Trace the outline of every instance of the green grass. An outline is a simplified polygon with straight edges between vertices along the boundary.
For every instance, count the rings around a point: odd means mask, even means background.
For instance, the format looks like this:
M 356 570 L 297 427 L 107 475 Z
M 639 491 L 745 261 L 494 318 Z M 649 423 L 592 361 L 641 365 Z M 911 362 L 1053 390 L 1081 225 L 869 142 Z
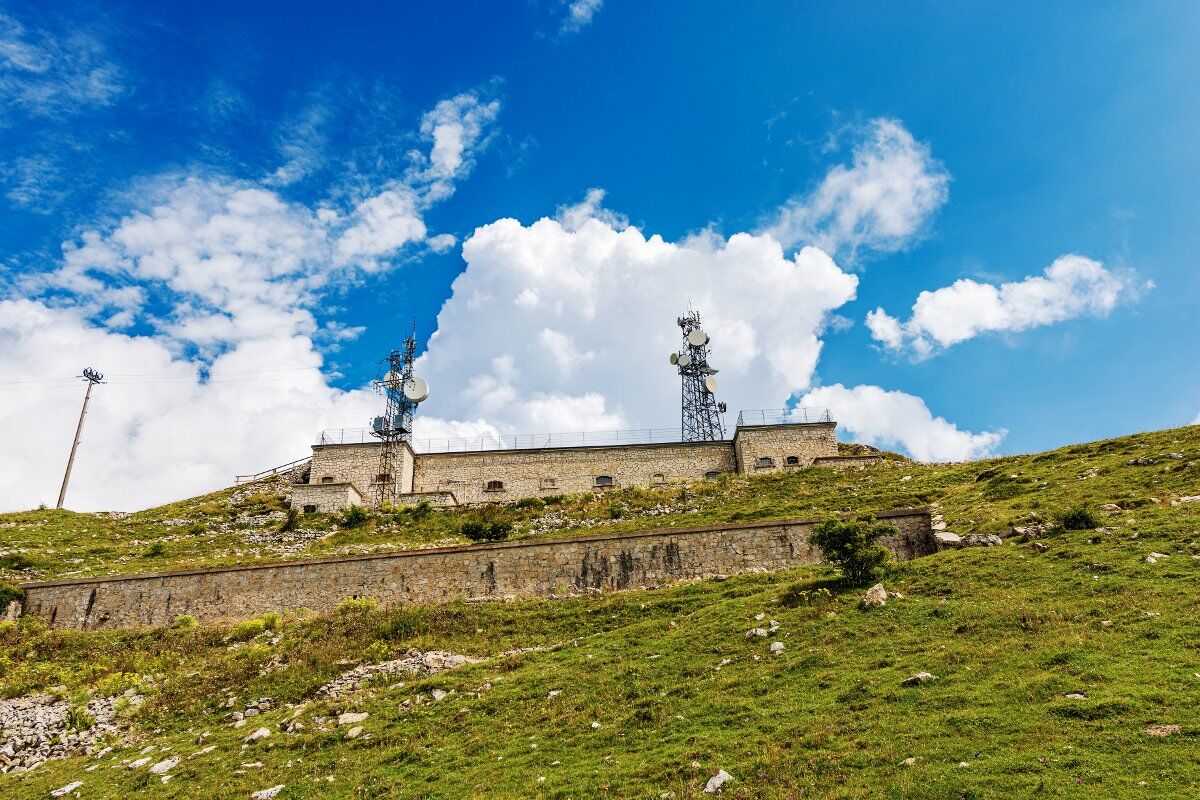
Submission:
M 655 493 L 626 491 L 539 509 L 501 509 L 519 528 L 558 510 L 576 522 L 595 520 L 601 529 L 689 523 L 757 514 L 810 516 L 938 501 L 953 531 L 1003 531 L 1036 513 L 1047 519 L 1083 504 L 1118 503 L 1124 510 L 1100 513 L 1104 530 L 1057 531 L 1040 539 L 1050 548 L 1041 554 L 1011 537 L 1003 547 L 953 551 L 895 566 L 883 582 L 904 597 L 872 612 L 824 566 L 568 600 L 374 609 L 360 602 L 323 617 L 273 615 L 236 626 L 82 633 L 44 630 L 36 619 L 0 629 L 0 695 L 17 696 L 51 688 L 73 698 L 89 690 L 109 696 L 134 687 L 148 699 L 129 715 L 127 739 L 102 760 L 80 757 L 46 763 L 31 773 L 0 776 L 0 797 L 39 798 L 74 780 L 84 780 L 83 797 L 247 798 L 250 792 L 283 783 L 281 798 L 614 798 L 703 797 L 704 782 L 720 768 L 735 776 L 721 796 L 747 798 L 1195 797 L 1200 791 L 1200 611 L 1200 503 L 1171 504 L 1172 498 L 1199 493 L 1200 429 L 1194 427 L 973 464 L 925 467 L 897 461 L 859 471 L 818 470 L 756 479 L 729 479 Z M 447 650 L 488 659 L 455 671 L 390 687 L 386 681 L 338 702 L 315 700 L 315 689 L 356 663 L 398 657 L 410 648 Z M 195 513 L 197 503 L 229 516 L 227 493 L 119 520 L 97 520 L 139 542 L 106 541 L 134 561 L 158 539 L 133 531 Z M 456 512 L 350 534 L 371 545 L 439 533 L 474 512 Z M 82 530 L 90 516 L 32 512 L 0 535 L 45 543 L 51 523 Z M 145 771 L 113 768 L 151 743 L 155 760 L 217 746 L 211 753 L 179 762 L 168 785 Z M 236 730 L 225 717 L 227 698 L 274 698 L 274 709 Z M 348 710 L 369 711 L 362 738 L 349 741 L 337 726 L 315 721 Z M 639 504 L 686 491 L 685 510 L 656 517 L 637 516 Z M 84 548 L 55 541 L 52 552 L 30 550 L 52 572 Z M 768 639 L 743 637 L 760 613 L 781 625 Z M 305 701 L 302 732 L 285 734 L 277 726 Z M 274 730 L 267 742 L 242 749 L 242 739 L 261 724 Z M 923 670 L 940 679 L 907 689 L 900 681 Z M 1145 727 L 1179 724 L 1177 736 L 1149 737 Z M 170 540 L 163 559 L 187 557 L 180 540 Z M 414 703 L 437 688 L 452 693 L 442 702 Z M 782 655 L 767 652 L 775 639 L 786 644 Z M 1150 565 L 1151 551 L 1170 555 Z

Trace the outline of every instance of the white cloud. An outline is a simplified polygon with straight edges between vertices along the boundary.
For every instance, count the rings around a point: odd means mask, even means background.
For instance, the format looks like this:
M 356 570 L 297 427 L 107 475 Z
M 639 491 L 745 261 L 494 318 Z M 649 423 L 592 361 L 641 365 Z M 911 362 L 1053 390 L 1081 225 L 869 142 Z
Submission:
M 407 186 L 398 184 L 358 204 L 353 214 L 356 223 L 344 233 L 337 244 L 337 254 L 342 263 L 365 257 L 369 259 L 389 255 L 409 243 L 425 238 L 426 230 L 414 192 Z
M 76 113 L 83 108 L 109 105 L 124 92 L 121 70 L 110 59 L 104 45 L 92 35 L 81 29 L 53 33 L 43 30 L 30 30 L 14 18 L 0 11 L 0 104 L 18 108 L 34 116 L 53 116 Z
M 872 121 L 853 151 L 853 164 L 833 167 L 815 189 L 788 201 L 765 230 L 788 247 L 801 243 L 816 245 L 853 263 L 861 249 L 888 252 L 904 249 L 921 234 L 928 220 L 947 200 L 949 177 L 941 164 L 932 158 L 928 146 L 919 142 L 897 120 L 877 119 Z
M 1121 302 L 1135 299 L 1141 289 L 1131 273 L 1107 269 L 1102 263 L 1078 255 L 1068 254 L 1058 258 L 1040 275 L 997 286 L 965 279 L 935 291 L 923 291 L 916 300 L 909 321 L 902 322 L 878 308 L 867 315 L 866 323 L 876 341 L 893 351 L 907 350 L 916 358 L 926 358 L 939 350 L 989 332 L 1021 331 L 1083 316 L 1105 316 Z
M 462 244 L 467 269 L 457 278 L 419 367 L 434 389 L 425 411 L 445 419 L 486 419 L 504 434 L 639 427 L 678 427 L 680 380 L 666 357 L 680 345 L 675 318 L 692 302 L 700 311 L 713 340 L 713 364 L 720 370 L 721 396 L 732 408 L 782 405 L 788 396 L 808 387 L 822 346 L 819 336 L 830 312 L 854 297 L 858 278 L 842 271 L 824 251 L 807 247 L 788 259 L 773 238 L 740 233 L 726 240 L 709 232 L 674 243 L 645 234 L 599 206 L 601 194 L 593 190 L 582 205 L 560 209 L 559 219 L 542 219 L 529 225 L 505 218 L 479 228 Z
M 500 110 L 500 101 L 493 99 L 487 99 L 479 90 L 463 93 L 441 101 L 421 119 L 420 130 L 423 137 L 431 146 L 428 156 L 416 154 L 417 165 L 408 178 L 414 185 L 422 185 L 432 201 L 443 199 L 453 192 L 454 182 L 467 176 L 473 168 L 476 155 L 486 147 L 495 131 L 494 125 Z
M 603 5 L 604 0 L 573 0 L 568 5 L 567 12 L 560 29 L 560 33 L 576 33 L 591 23 Z
M 1006 433 L 1002 430 L 978 433 L 963 430 L 941 417 L 935 417 L 921 398 L 899 391 L 887 391 L 877 386 L 861 385 L 850 388 L 835 384 L 811 390 L 801 398 L 800 405 L 831 408 L 840 427 L 853 434 L 856 440 L 886 448 L 901 448 L 917 460 L 938 462 L 977 459 L 993 454 Z

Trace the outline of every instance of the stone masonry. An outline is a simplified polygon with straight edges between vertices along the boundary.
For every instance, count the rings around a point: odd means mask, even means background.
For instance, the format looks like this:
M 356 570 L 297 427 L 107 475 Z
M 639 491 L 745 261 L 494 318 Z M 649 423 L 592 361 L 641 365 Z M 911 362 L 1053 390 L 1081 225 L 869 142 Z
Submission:
M 819 561 L 819 554 L 807 541 L 816 519 L 793 519 L 683 528 L 409 551 L 402 553 L 191 570 L 150 575 L 70 580 L 25 584 L 26 614 L 39 616 L 56 628 L 97 629 L 168 625 L 180 614 L 190 614 L 203 623 L 234 621 L 270 611 L 330 610 L 347 597 L 369 597 L 386 606 L 468 599 L 493 599 L 652 587 L 679 580 L 697 579 L 762 570 L 771 571 Z M 904 510 L 876 514 L 899 528 L 899 536 L 885 543 L 899 558 L 911 558 L 936 552 L 928 511 Z

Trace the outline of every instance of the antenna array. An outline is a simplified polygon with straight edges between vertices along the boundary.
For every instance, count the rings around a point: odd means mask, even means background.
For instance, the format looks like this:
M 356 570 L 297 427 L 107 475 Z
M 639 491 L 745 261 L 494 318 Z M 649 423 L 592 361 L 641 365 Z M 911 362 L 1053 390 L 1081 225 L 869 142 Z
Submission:
M 428 398 L 429 386 L 425 380 L 413 374 L 416 344 L 414 323 L 412 334 L 405 339 L 403 350 L 392 350 L 382 363 L 382 377 L 375 381 L 375 386 L 385 398 L 385 410 L 383 416 L 375 417 L 372 423 L 372 434 L 381 440 L 379 470 L 376 480 L 376 506 L 394 505 L 397 494 L 396 469 L 401 460 L 402 442 L 411 444 L 414 413 L 419 403 Z
M 718 441 L 724 438 L 724 429 L 722 417 L 726 410 L 725 404 L 716 402 L 715 393 L 718 387 L 715 375 L 719 372 L 708 365 L 708 352 L 709 336 L 701 329 L 699 312 L 689 309 L 687 315 L 677 318 L 677 323 L 682 330 L 683 346 L 679 352 L 670 354 L 670 363 L 676 367 L 682 379 L 682 441 Z

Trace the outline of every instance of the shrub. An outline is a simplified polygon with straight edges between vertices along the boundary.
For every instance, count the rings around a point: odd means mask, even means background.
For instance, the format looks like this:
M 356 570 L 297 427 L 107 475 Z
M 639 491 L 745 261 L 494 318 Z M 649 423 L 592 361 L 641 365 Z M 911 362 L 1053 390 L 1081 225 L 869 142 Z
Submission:
M 527 509 L 542 510 L 548 503 L 540 497 L 527 497 L 519 500 L 515 503 L 517 509 Z
M 341 601 L 337 607 L 338 613 L 347 614 L 363 613 L 373 611 L 379 608 L 378 602 L 372 598 L 366 597 L 351 597 Z
M 280 526 L 280 532 L 286 532 L 294 530 L 297 526 L 299 521 L 299 513 L 295 507 L 289 507 L 288 509 L 286 518 Z
M 839 567 L 847 580 L 854 584 L 865 583 L 875 579 L 889 561 L 890 554 L 878 540 L 884 536 L 898 534 L 898 529 L 890 523 L 879 523 L 871 515 L 853 520 L 832 519 L 816 525 L 809 541 L 821 551 L 826 561 Z
M 370 519 L 371 515 L 360 505 L 352 505 L 345 509 L 342 515 L 341 525 L 345 528 L 356 528 L 364 526 Z
M 201 535 L 207 532 L 207 526 L 203 523 L 197 522 L 188 526 L 185 530 L 185 534 L 189 536 L 194 536 Z
M 1060 527 L 1066 530 L 1091 530 L 1100 526 L 1100 521 L 1095 512 L 1085 505 L 1081 504 L 1056 515 L 1056 519 Z
M 493 542 L 502 541 L 508 538 L 512 528 L 511 522 L 500 520 L 490 522 L 471 520 L 462 524 L 460 531 L 463 536 L 474 542 Z
M 186 631 L 197 627 L 198 623 L 194 616 L 187 614 L 180 614 L 175 617 L 170 627 L 172 630 L 181 631 Z
M 166 552 L 166 545 L 160 541 L 158 542 L 154 542 L 143 554 L 143 558 L 154 558 L 163 556 Z
M 80 702 L 74 703 L 68 707 L 65 721 L 66 725 L 69 730 L 82 731 L 89 729 L 96 723 L 87 709 L 86 698 Z
M 0 581 L 0 615 L 7 609 L 9 604 L 14 601 L 24 601 L 24 594 L 22 590 L 4 581 Z

